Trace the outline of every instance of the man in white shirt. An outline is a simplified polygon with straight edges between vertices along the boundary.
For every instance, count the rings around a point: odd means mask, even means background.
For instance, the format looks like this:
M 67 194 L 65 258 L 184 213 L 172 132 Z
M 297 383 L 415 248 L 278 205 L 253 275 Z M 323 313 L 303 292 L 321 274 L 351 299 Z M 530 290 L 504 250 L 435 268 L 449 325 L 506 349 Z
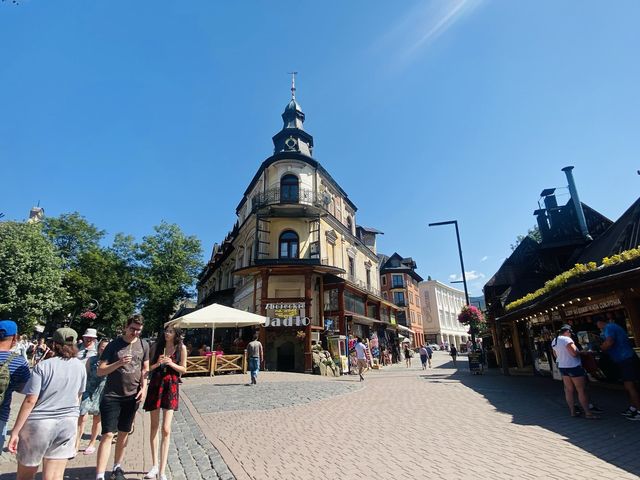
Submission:
M 367 364 L 366 345 L 362 341 L 361 337 L 357 337 L 356 343 L 354 347 L 356 354 L 358 370 L 359 378 L 360 376 L 360 381 L 364 381 L 363 372 L 367 368 Z

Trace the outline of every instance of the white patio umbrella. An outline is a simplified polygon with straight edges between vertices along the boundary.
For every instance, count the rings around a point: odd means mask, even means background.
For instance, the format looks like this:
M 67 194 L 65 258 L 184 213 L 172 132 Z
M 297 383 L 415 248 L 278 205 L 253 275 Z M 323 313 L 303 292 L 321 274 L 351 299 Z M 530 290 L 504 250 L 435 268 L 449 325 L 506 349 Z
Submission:
M 213 351 L 214 333 L 216 328 L 236 328 L 264 324 L 266 320 L 266 317 L 215 303 L 209 306 L 201 308 L 165 323 L 165 326 L 173 326 L 183 328 L 212 328 L 211 347 Z

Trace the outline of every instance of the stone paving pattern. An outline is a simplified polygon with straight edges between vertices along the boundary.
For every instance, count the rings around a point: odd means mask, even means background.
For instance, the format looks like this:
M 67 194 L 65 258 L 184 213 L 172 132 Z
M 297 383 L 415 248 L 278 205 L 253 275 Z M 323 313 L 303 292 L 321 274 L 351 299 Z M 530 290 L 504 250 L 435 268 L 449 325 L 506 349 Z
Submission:
M 183 403 L 174 420 L 169 477 L 176 480 L 221 479 L 355 479 L 374 478 L 467 479 L 504 479 L 591 478 L 619 480 L 640 478 L 640 455 L 636 452 L 640 434 L 640 422 L 630 422 L 618 414 L 627 404 L 622 391 L 592 387 L 592 399 L 606 410 L 601 421 L 569 417 L 560 383 L 545 378 L 505 377 L 494 371 L 482 376 L 471 376 L 462 361 L 455 370 L 444 352 L 435 352 L 434 368 L 425 372 L 415 365 L 407 370 L 402 364 L 366 373 L 366 382 L 359 383 L 356 376 L 333 378 L 263 371 L 258 387 L 245 386 L 249 375 L 186 378 L 183 387 Z M 129 479 L 141 479 L 151 460 L 147 443 L 148 417 L 139 412 L 125 465 Z M 79 456 L 70 463 L 65 478 L 81 480 L 95 478 L 95 456 Z M 5 452 L 0 459 L 0 480 L 15 479 L 14 457 Z M 14 413 L 23 397 L 16 395 Z

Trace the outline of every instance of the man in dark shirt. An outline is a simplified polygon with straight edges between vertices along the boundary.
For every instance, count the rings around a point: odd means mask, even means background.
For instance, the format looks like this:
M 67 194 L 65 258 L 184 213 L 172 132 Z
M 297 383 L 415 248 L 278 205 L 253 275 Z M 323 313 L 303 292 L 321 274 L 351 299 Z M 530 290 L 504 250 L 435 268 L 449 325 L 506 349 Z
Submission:
M 124 456 L 127 438 L 132 428 L 138 406 L 144 401 L 146 394 L 146 375 L 149 369 L 149 349 L 147 343 L 139 339 L 143 326 L 143 317 L 139 315 L 132 315 L 128 320 L 124 334 L 111 342 L 103 352 L 98 365 L 98 375 L 107 377 L 100 409 L 102 425 L 102 434 L 97 457 L 96 480 L 104 480 L 106 467 L 110 453 L 113 436 L 118 431 L 113 470 L 109 480 L 126 480 L 121 466 Z

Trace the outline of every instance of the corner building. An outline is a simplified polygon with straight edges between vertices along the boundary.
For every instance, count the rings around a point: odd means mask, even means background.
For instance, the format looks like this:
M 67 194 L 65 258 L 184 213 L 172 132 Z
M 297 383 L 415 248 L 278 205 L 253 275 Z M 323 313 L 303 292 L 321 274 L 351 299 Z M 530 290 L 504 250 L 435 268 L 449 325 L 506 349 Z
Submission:
M 260 328 L 260 338 L 265 348 L 265 363 L 268 370 L 312 372 L 312 345 L 319 342 L 327 350 L 329 337 L 357 335 L 378 340 L 381 348 L 395 341 L 395 306 L 379 296 L 379 267 L 376 249 L 377 230 L 356 225 L 356 207 L 342 188 L 313 156 L 313 137 L 302 128 L 305 116 L 296 100 L 294 86 L 291 100 L 282 114 L 283 128 L 273 138 L 274 154 L 263 162 L 249 184 L 236 209 L 237 222 L 222 243 L 214 246 L 211 258 L 201 275 L 198 284 L 198 306 L 220 303 L 268 316 L 269 324 Z

